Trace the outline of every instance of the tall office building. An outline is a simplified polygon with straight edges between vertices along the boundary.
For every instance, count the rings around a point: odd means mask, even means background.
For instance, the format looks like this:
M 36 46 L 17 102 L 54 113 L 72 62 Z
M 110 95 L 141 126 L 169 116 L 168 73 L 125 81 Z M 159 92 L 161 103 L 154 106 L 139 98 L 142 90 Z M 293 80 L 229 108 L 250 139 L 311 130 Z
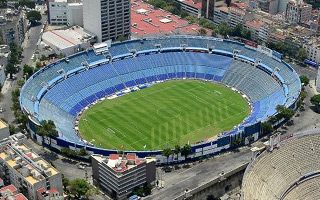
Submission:
M 202 15 L 206 18 L 213 21 L 214 19 L 214 11 L 215 7 L 217 7 L 225 5 L 225 0 L 202 0 Z
M 130 13 L 130 0 L 83 0 L 83 18 L 84 28 L 88 31 L 96 35 L 98 42 L 102 42 L 108 40 L 115 40 L 122 36 L 128 38 L 131 32 L 130 30 L 131 26 Z

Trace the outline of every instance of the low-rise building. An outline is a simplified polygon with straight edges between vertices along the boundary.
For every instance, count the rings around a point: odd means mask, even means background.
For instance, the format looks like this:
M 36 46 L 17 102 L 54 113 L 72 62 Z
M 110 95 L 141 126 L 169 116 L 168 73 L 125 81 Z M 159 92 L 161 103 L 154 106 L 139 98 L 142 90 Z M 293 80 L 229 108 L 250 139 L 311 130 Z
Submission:
M 139 158 L 134 154 L 121 155 L 117 154 L 112 154 L 108 157 L 98 155 L 92 155 L 92 162 L 93 180 L 94 184 L 98 186 L 105 191 L 111 196 L 117 199 L 127 199 L 127 196 L 130 195 L 134 188 L 141 186 L 146 183 L 152 184 L 155 180 L 156 174 L 156 165 L 155 167 L 156 160 L 153 158 Z
M 245 17 L 246 15 L 246 11 L 238 7 L 233 6 L 229 7 L 225 6 L 223 6 L 215 8 L 214 13 L 214 20 L 213 22 L 217 25 L 218 25 L 224 22 L 226 23 L 232 28 L 236 27 L 239 24 L 244 24 Z
M 181 5 L 181 9 L 191 15 L 195 16 L 199 18 L 201 17 L 202 1 L 200 0 L 176 0 L 176 2 L 177 2 Z
M 42 36 L 42 42 L 43 42 L 51 48 L 57 55 L 62 54 L 66 56 L 71 55 L 77 52 L 82 51 L 88 48 L 92 45 L 91 44 L 95 42 L 95 36 L 94 36 L 83 29 L 83 28 L 79 26 L 75 26 L 67 29 L 57 30 L 53 30 L 44 32 Z M 46 48 L 45 46 L 42 48 Z M 40 52 L 41 54 L 41 49 Z
M 17 188 L 13 185 L 8 185 L 6 186 L 0 186 L 0 200 L 28 200 L 23 194 L 19 193 L 18 192 Z
M 54 168 L 48 163 L 30 149 L 20 142 L 15 142 L 11 140 L 4 143 L 0 147 L 0 177 L 14 186 L 30 200 L 37 200 L 37 191 L 41 188 L 45 188 L 48 190 L 52 189 L 56 189 L 61 196 L 63 194 L 62 177 L 61 173 Z

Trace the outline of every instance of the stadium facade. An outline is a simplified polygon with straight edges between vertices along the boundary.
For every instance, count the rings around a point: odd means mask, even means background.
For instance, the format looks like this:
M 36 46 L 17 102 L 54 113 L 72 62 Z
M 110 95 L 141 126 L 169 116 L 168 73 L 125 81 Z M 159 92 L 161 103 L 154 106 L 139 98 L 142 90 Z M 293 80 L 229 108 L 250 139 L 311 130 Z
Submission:
M 36 126 L 43 120 L 54 120 L 60 136 L 51 142 L 52 147 L 58 149 L 62 147 L 79 148 L 85 148 L 91 153 L 107 155 L 118 152 L 115 150 L 108 150 L 94 147 L 82 140 L 78 132 L 77 127 L 79 116 L 84 109 L 94 103 L 110 95 L 123 95 L 124 91 L 130 91 L 137 87 L 141 89 L 166 80 L 177 79 L 198 79 L 222 84 L 240 92 L 247 98 L 251 106 L 251 114 L 239 125 L 232 130 L 220 134 L 217 139 L 196 144 L 192 146 L 193 156 L 198 157 L 211 154 L 215 154 L 221 151 L 230 149 L 235 139 L 240 137 L 247 143 L 251 140 L 257 140 L 261 132 L 261 123 L 276 114 L 276 106 L 280 104 L 294 109 L 301 90 L 301 85 L 299 77 L 292 67 L 283 61 L 278 53 L 262 46 L 254 47 L 234 41 L 208 37 L 184 36 L 169 36 L 171 37 L 141 39 L 112 44 L 108 47 L 101 45 L 50 64 L 37 72 L 27 80 L 21 91 L 20 100 L 21 107 L 29 116 L 30 121 L 29 126 L 32 133 L 36 132 Z M 140 157 L 162 154 L 160 149 L 152 151 L 141 151 L 135 152 Z M 40 136 L 34 135 L 34 139 L 41 141 Z

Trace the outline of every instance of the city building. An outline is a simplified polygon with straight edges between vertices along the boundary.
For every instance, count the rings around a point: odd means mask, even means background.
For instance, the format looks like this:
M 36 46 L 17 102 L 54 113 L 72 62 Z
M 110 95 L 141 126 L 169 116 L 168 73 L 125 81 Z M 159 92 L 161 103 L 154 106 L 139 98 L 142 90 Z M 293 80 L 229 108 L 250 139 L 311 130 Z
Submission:
M 278 8 L 279 0 L 257 0 L 258 4 L 258 6 L 262 11 L 272 14 L 277 14 L 278 12 Z
M 83 6 L 82 2 L 78 2 L 80 3 L 68 3 L 67 6 L 67 25 L 69 26 L 73 26 L 77 25 L 79 26 L 83 26 Z
M 320 40 L 316 37 L 308 39 L 304 45 L 303 43 L 303 48 L 305 48 L 308 56 L 307 59 L 313 61 L 317 62 L 315 63 L 320 63 Z
M 316 88 L 317 92 L 320 92 L 320 68 L 318 68 L 317 76 L 316 81 Z
M 7 123 L 0 119 L 0 141 L 4 139 L 9 137 L 10 135 L 9 131 L 9 127 Z M 2 78 L 3 74 L 5 79 L 4 70 L 4 69 L 0 68 L 0 80 L 4 78 L 3 77 Z
M 134 188 L 141 186 L 146 183 L 154 183 L 156 176 L 156 165 L 155 167 L 156 160 L 153 158 L 139 158 L 134 154 L 121 155 L 117 154 L 112 154 L 108 157 L 97 155 L 93 155 L 92 158 L 93 183 L 98 186 L 105 191 L 111 196 L 117 199 L 127 199 L 127 196 L 130 195 Z
M 49 20 L 48 23 L 54 25 L 66 25 L 67 23 L 67 0 L 49 0 L 48 7 L 49 16 Z
M 40 54 L 48 56 L 53 53 L 57 55 L 62 54 L 66 56 L 71 55 L 77 52 L 82 51 L 90 47 L 95 41 L 95 36 L 92 35 L 79 26 L 74 26 L 67 29 L 57 30 L 53 30 L 44 32 L 42 36 L 42 42 L 39 46 L 39 49 L 41 49 Z M 49 51 L 48 55 L 46 55 L 47 50 L 48 51 Z M 50 48 L 47 47 L 49 46 Z
M 12 43 L 18 45 L 16 46 L 20 46 L 24 40 L 25 34 L 26 33 L 28 24 L 25 15 L 25 11 L 7 9 L 3 9 L 1 10 L 0 11 L 0 37 L 4 43 L 8 45 Z
M 81 23 L 78 21 L 82 21 L 82 5 L 82 0 L 47 0 L 48 16 L 48 23 L 54 25 L 68 25 L 68 24 L 70 20 L 71 25 L 69 26 L 78 25 L 82 25 L 82 22 Z
M 61 173 L 54 168 L 39 156 L 30 149 L 23 144 L 20 140 L 16 141 L 12 139 L 2 143 L 0 147 L 0 176 L 4 181 L 5 183 L 9 183 L 13 185 L 30 200 L 37 200 L 37 191 L 41 188 L 45 188 L 48 190 L 52 189 L 56 189 L 61 196 L 63 194 L 62 177 Z
M 97 42 L 103 42 L 109 40 L 115 40 L 121 38 L 129 38 L 131 34 L 130 30 L 131 30 L 130 4 L 130 0 L 83 0 L 83 19 L 84 29 L 92 33 L 97 36 Z
M 201 17 L 202 7 L 202 2 L 199 0 L 176 0 L 176 2 L 177 2 L 181 5 L 181 9 L 191 15 L 195 16 L 199 18 Z
M 292 0 L 288 2 L 286 10 L 286 16 L 285 14 L 286 20 L 286 21 L 290 23 L 291 24 L 297 24 L 306 23 L 311 19 L 312 9 L 312 5 L 306 3 L 301 0 Z
M 215 7 L 225 6 L 226 5 L 224 0 L 202 0 L 202 16 L 203 16 L 208 19 L 212 21 L 214 20 L 214 15 Z
M 239 24 L 244 24 L 245 17 L 246 15 L 246 11 L 237 7 L 232 7 L 223 6 L 215 8 L 214 15 L 214 24 L 218 25 L 224 22 L 228 24 L 229 26 L 233 28 Z
M 18 192 L 17 188 L 13 185 L 9 185 L 5 186 L 4 185 L 0 185 L 0 200 L 28 200 L 23 194 L 19 193 Z
M 281 13 L 285 13 L 286 11 L 287 5 L 290 0 L 279 0 L 278 8 L 278 12 Z
M 5 72 L 5 68 L 7 64 L 9 55 L 10 55 L 10 49 L 8 45 L 0 45 L 0 84 L 3 86 L 4 83 L 6 78 Z
M 60 194 L 58 190 L 54 188 L 48 190 L 44 188 L 41 188 L 37 190 L 37 200 L 64 200 L 64 196 Z
M 265 43 L 268 41 L 269 37 L 269 27 L 268 23 L 262 20 L 249 20 L 245 22 L 244 27 L 249 30 L 250 30 L 251 34 L 251 39 L 255 41 L 260 41 Z
M 131 3 L 131 18 L 132 22 L 131 30 L 132 38 L 141 38 L 151 36 L 162 36 L 172 34 L 197 35 L 199 35 L 199 31 L 203 28 L 196 24 L 191 24 L 186 20 L 182 19 L 178 16 L 174 15 L 171 13 L 162 9 L 155 9 L 151 6 L 141 0 L 133 0 Z M 205 28 L 207 35 L 211 35 L 211 30 Z

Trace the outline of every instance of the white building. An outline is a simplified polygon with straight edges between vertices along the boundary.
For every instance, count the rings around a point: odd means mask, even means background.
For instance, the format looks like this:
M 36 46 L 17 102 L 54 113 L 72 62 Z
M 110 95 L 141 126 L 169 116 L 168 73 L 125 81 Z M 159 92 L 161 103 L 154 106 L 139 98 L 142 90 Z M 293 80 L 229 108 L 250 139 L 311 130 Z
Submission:
M 44 43 L 52 49 L 54 53 L 58 55 L 62 54 L 66 56 L 71 55 L 77 52 L 82 51 L 88 48 L 92 45 L 91 44 L 95 42 L 95 36 L 92 35 L 86 31 L 81 27 L 77 26 L 75 26 L 68 29 L 60 30 L 53 30 L 44 32 L 42 36 L 42 42 Z M 41 45 L 41 47 L 44 51 L 49 49 Z
M 67 23 L 67 0 L 49 0 L 48 10 L 49 14 L 49 24 L 58 25 L 66 25 Z
M 230 7 L 223 6 L 215 8 L 214 13 L 214 22 L 217 26 L 218 25 L 223 22 L 226 22 L 229 26 L 233 28 L 237 26 L 239 24 L 243 24 L 245 19 L 246 13 L 245 11 L 236 7 Z
M 80 3 L 68 3 L 67 8 L 67 25 L 70 26 L 74 26 L 76 25 L 84 27 L 83 26 L 83 6 L 82 2 L 78 2 Z
M 305 23 L 307 23 L 311 18 L 312 9 L 312 5 L 306 3 L 301 0 L 292 0 L 287 4 L 286 13 L 286 21 L 287 21 L 292 24 Z
M 83 18 L 84 28 L 88 31 L 92 33 L 97 36 L 97 41 L 102 42 L 108 40 L 115 40 L 120 37 L 124 37 L 128 38 L 131 33 L 131 18 L 130 14 L 131 10 L 130 5 L 130 0 L 83 0 Z

